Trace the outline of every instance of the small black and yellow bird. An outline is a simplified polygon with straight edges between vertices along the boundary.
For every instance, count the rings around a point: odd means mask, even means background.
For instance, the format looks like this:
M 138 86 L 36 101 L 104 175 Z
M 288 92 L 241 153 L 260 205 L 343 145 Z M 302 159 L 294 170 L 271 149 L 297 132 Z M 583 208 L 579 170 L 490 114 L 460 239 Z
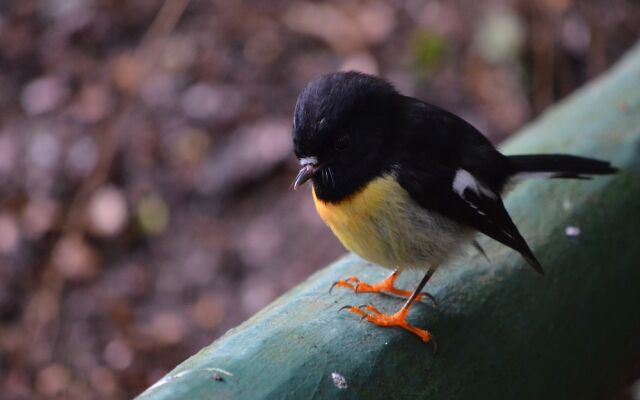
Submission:
M 592 175 L 613 174 L 616 170 L 608 162 L 564 154 L 503 155 L 474 127 L 456 115 L 423 101 L 399 94 L 391 84 L 381 78 L 356 72 L 341 72 L 322 76 L 306 85 L 296 101 L 293 124 L 294 151 L 302 166 L 293 184 L 294 190 L 311 179 L 313 183 L 313 198 L 318 213 L 345 247 L 365 259 L 394 271 L 384 280 L 376 284 L 361 283 L 355 276 L 335 283 L 359 292 L 385 292 L 409 297 L 402 308 L 393 315 L 383 314 L 370 304 L 363 308 L 348 306 L 350 311 L 379 326 L 397 326 L 413 332 L 426 342 L 432 339 L 430 332 L 407 324 L 406 317 L 413 303 L 426 295 L 421 291 L 436 269 L 474 241 L 475 233 L 480 232 L 519 252 L 536 271 L 542 274 L 543 269 L 505 209 L 501 195 L 511 183 L 524 178 L 533 177 L 585 179 Z M 393 283 L 403 269 L 424 269 L 425 275 L 413 292 L 397 289 Z

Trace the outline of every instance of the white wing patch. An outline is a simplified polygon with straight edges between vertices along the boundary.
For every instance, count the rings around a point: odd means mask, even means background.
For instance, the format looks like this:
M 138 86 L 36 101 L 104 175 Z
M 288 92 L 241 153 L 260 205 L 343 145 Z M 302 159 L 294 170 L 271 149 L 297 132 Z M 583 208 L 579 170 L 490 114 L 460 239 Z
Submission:
M 468 188 L 472 190 L 479 195 L 483 194 L 493 199 L 497 199 L 497 195 L 492 191 L 488 188 L 483 185 L 472 175 L 467 171 L 463 169 L 458 169 L 458 170 L 453 181 L 452 188 L 460 197 L 464 199 L 464 191 Z

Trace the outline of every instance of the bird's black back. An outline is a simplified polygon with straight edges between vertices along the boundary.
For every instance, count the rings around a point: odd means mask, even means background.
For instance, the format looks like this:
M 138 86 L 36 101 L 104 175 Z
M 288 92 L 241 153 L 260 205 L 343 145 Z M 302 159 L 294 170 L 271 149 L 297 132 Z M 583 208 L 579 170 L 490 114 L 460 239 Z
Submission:
M 488 139 L 471 125 L 456 115 L 431 104 L 409 97 L 404 97 L 405 106 L 402 127 L 398 130 L 401 137 L 401 142 L 396 151 L 397 162 L 406 167 L 402 169 L 426 174 L 428 179 L 436 179 L 451 182 L 457 170 L 462 168 L 470 172 L 495 192 L 499 194 L 512 172 L 508 158 L 495 149 Z

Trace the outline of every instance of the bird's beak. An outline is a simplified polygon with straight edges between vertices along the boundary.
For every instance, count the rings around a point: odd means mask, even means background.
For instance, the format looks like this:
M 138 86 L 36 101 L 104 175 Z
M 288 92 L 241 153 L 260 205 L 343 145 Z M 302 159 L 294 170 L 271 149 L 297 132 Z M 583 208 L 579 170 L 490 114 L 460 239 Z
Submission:
M 314 164 L 306 164 L 301 168 L 294 181 L 292 185 L 293 190 L 295 190 L 306 183 L 310 179 L 315 175 L 319 168 L 319 166 Z

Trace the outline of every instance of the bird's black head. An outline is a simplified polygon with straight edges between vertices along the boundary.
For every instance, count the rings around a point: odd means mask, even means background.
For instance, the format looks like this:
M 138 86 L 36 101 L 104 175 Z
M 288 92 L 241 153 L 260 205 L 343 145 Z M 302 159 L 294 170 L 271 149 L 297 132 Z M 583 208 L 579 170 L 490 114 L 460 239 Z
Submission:
M 303 166 L 294 183 L 294 189 L 312 178 L 316 195 L 319 199 L 330 202 L 337 202 L 356 192 L 372 179 L 382 174 L 389 168 L 393 149 L 393 136 L 400 96 L 388 82 L 380 78 L 356 72 L 343 72 L 325 75 L 309 83 L 298 97 L 294 113 L 293 132 L 294 151 Z

